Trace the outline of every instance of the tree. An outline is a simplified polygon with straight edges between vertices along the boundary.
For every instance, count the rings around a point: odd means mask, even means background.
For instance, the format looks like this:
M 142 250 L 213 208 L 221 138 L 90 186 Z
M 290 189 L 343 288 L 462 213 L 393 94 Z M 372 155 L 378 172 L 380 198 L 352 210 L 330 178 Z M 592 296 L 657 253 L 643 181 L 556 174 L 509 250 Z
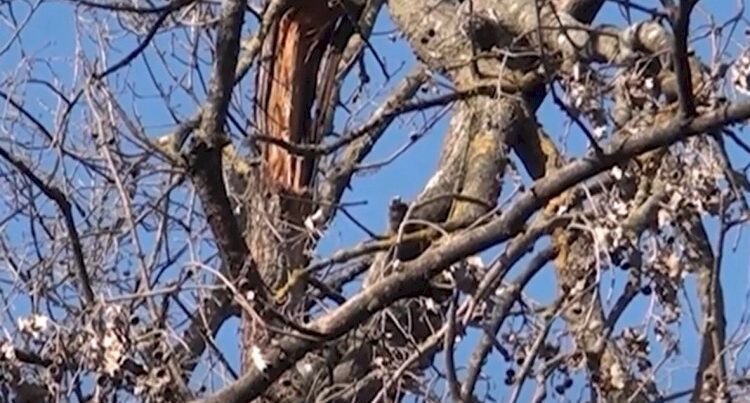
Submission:
M 0 239 L 4 337 L 0 338 L 0 393 L 5 401 L 91 401 L 312 402 L 553 400 L 618 401 L 730 401 L 747 392 L 747 310 L 734 309 L 743 294 L 724 273 L 742 260 L 728 240 L 740 235 L 748 218 L 746 169 L 739 168 L 750 150 L 740 134 L 750 113 L 747 100 L 750 57 L 738 43 L 745 19 L 743 7 L 684 0 L 645 4 L 618 0 L 272 0 L 266 2 L 178 0 L 168 2 L 85 0 L 51 3 L 22 0 L 0 4 L 8 38 L 0 53 L 5 66 L 0 151 L 4 235 Z M 395 193 L 417 170 L 429 178 L 408 197 Z M 376 191 L 357 189 L 373 172 L 383 177 Z M 365 238 L 331 247 L 338 231 L 353 237 Z M 425 139 L 442 135 L 441 146 L 418 148 Z M 680 376 L 669 362 L 693 360 Z M 378 148 L 388 141 L 395 151 L 381 159 Z M 368 198 L 365 207 L 352 196 Z

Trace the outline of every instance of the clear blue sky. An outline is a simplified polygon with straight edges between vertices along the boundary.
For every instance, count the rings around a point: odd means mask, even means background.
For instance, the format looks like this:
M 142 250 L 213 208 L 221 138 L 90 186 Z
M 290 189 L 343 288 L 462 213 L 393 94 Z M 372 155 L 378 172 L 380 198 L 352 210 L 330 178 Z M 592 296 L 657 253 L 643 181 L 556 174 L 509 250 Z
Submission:
M 71 58 L 76 49 L 76 30 L 72 23 L 73 17 L 72 8 L 68 2 L 49 2 L 42 5 L 32 18 L 20 37 L 5 54 L 0 55 L 0 67 L 3 78 L 16 74 L 30 74 L 37 78 L 53 78 L 53 74 L 63 83 L 70 83 L 73 74 Z M 385 208 L 392 197 L 398 195 L 410 201 L 423 187 L 436 164 L 439 149 L 449 116 L 445 114 L 420 141 L 399 158 L 373 175 L 357 177 L 344 199 L 348 202 L 366 200 L 368 204 L 351 208 L 351 212 L 365 225 L 377 232 L 382 231 L 385 224 Z M 350 123 L 348 114 L 340 113 L 337 117 L 338 127 L 352 127 L 367 118 L 367 112 L 387 94 L 389 87 L 408 71 L 414 60 L 408 47 L 402 40 L 392 41 L 393 28 L 384 9 L 371 41 L 392 76 L 392 80 L 386 84 L 371 54 L 368 55 L 368 72 L 372 81 L 361 98 L 371 101 Z M 727 334 L 732 335 L 739 325 L 740 315 L 750 300 L 747 251 L 750 247 L 748 238 L 736 230 L 730 235 L 722 275 L 728 324 Z M 690 385 L 700 343 L 689 315 L 681 318 L 683 333 L 680 358 L 664 363 L 670 370 L 661 372 L 664 381 L 669 380 L 676 390 Z M 425 119 L 435 119 L 439 111 L 433 110 L 422 116 L 410 115 L 402 118 L 389 129 L 368 160 L 372 162 L 383 160 L 408 141 L 409 135 L 424 125 Z M 122 99 L 124 106 L 137 110 L 145 123 L 148 134 L 155 137 L 166 133 L 173 122 L 164 108 L 162 100 L 155 97 L 151 99 Z M 366 235 L 344 217 L 338 216 L 317 250 L 323 255 L 366 239 Z M 538 113 L 544 127 L 556 139 L 568 132 L 568 150 L 580 152 L 584 144 L 581 133 L 570 127 L 554 105 L 547 101 Z M 54 124 L 43 105 L 54 105 L 54 96 L 40 86 L 26 85 L 18 93 L 26 98 L 28 107 L 35 111 L 38 118 L 50 127 Z M 534 280 L 527 290 L 526 298 L 541 303 L 551 302 L 555 294 L 554 277 L 548 268 Z M 126 77 L 142 93 L 155 93 L 148 79 L 138 79 L 147 75 L 142 57 L 112 78 L 121 87 Z M 704 1 L 699 5 L 719 23 L 731 17 L 738 9 L 735 1 L 722 0 L 710 2 Z M 628 310 L 620 322 L 620 327 L 642 323 L 644 314 L 649 308 L 650 301 L 640 297 Z M 218 343 L 237 364 L 236 319 L 219 334 Z M 493 358 L 487 368 L 488 373 L 497 373 L 493 380 L 493 394 L 501 400 L 507 399 L 507 391 L 502 383 L 504 365 Z M 615 5 L 609 3 L 597 19 L 598 23 L 610 22 L 620 24 L 622 19 Z M 121 53 L 110 55 L 107 64 L 111 64 L 133 47 L 132 37 L 114 41 Z M 475 335 L 471 334 L 459 346 L 457 358 L 459 366 L 473 346 Z M 48 64 L 34 62 L 32 72 L 19 69 L 21 58 L 48 59 Z M 5 228 L 11 238 L 28 236 L 24 225 L 10 225 Z M 732 146 L 730 151 L 736 166 L 743 167 L 748 161 L 748 157 Z M 179 108 L 184 118 L 192 113 L 196 105 L 184 97 Z M 606 294 L 609 283 L 614 280 L 619 291 L 623 286 L 621 275 L 613 280 L 608 272 L 603 279 Z M 699 10 L 694 14 L 693 27 L 705 25 L 707 16 Z M 344 99 L 350 94 L 356 81 L 356 73 L 346 82 Z M 17 305 L 9 308 L 22 315 L 29 307 L 20 300 Z M 236 92 L 252 91 L 252 86 L 246 79 Z M 694 296 L 694 283 L 688 279 L 685 289 L 690 296 Z M 736 54 L 742 44 L 731 43 L 727 52 Z M 168 35 L 156 39 L 160 46 L 168 47 Z M 497 248 L 483 254 L 485 262 L 491 261 Z M 704 56 L 707 49 L 705 40 L 695 47 Z M 742 24 L 734 40 L 744 41 Z M 747 364 L 750 356 L 742 351 L 740 363 Z M 5 27 L 0 27 L 0 38 L 7 38 L 9 33 Z M 658 0 L 644 1 L 640 4 L 656 7 Z M 93 55 L 88 41 L 84 39 L 84 51 Z M 708 228 L 714 240 L 716 226 L 713 222 Z M 693 297 L 688 297 L 694 310 L 698 311 L 697 303 Z M 154 58 L 154 50 L 148 50 L 147 57 Z M 654 363 L 659 359 L 658 350 L 654 354 Z M 3 85 L 2 90 L 8 92 L 12 90 Z M 563 327 L 558 324 L 552 334 Z M 245 30 L 250 30 L 255 24 L 249 24 Z M 633 14 L 639 20 L 643 15 Z M 7 213 L 2 205 L 0 212 Z M 21 5 L 18 10 L 28 10 Z M 249 110 L 245 100 L 245 110 Z

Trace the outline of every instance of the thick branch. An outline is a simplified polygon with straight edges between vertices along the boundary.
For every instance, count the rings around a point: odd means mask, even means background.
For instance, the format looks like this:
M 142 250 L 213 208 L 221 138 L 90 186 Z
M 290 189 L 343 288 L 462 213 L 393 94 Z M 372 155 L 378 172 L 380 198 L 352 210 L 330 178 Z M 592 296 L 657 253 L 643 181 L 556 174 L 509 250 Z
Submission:
M 690 15 L 696 2 L 695 0 L 680 0 L 680 4 L 673 19 L 674 42 L 673 47 L 673 61 L 677 83 L 678 97 L 682 113 L 686 116 L 692 116 L 695 112 L 695 106 L 693 96 L 693 89 L 688 50 L 687 45 L 689 30 Z
M 245 13 L 245 2 L 238 0 L 226 0 L 224 4 L 216 40 L 216 56 L 209 86 L 207 103 L 203 110 L 200 129 L 208 145 L 214 147 L 221 147 L 225 141 L 223 137 L 223 129 L 232 91 L 240 46 L 240 35 Z
M 189 154 L 188 159 L 191 179 L 199 196 L 226 271 L 231 279 L 243 274 L 248 280 L 248 286 L 260 301 L 265 301 L 265 287 L 254 265 L 231 207 L 223 178 L 222 149 L 226 140 L 223 133 L 228 107 L 235 81 L 235 72 L 237 68 L 240 40 L 240 34 L 243 22 L 245 1 L 231 0 L 225 2 L 216 42 L 216 59 L 211 79 L 207 101 L 200 114 L 200 118 L 189 122 L 200 125 L 200 135 Z M 227 295 L 220 295 L 209 302 L 208 330 L 215 331 L 227 316 L 229 302 L 231 298 Z M 187 341 L 188 349 L 182 351 L 183 359 L 187 359 L 188 353 L 199 355 L 205 347 L 203 326 L 191 326 Z M 175 140 L 178 149 L 180 141 L 179 135 Z M 186 127 L 185 133 L 189 132 L 192 127 Z M 187 368 L 195 367 L 191 362 Z M 196 319 L 202 315 L 195 315 Z
M 705 132 L 715 131 L 726 125 L 738 123 L 750 117 L 750 102 L 734 104 L 690 121 L 676 121 L 662 129 L 652 130 L 636 139 L 627 140 L 616 146 L 608 148 L 605 154 L 578 160 L 566 165 L 554 173 L 537 181 L 510 206 L 502 216 L 472 230 L 451 236 L 439 245 L 427 251 L 417 259 L 403 264 L 400 272 L 385 278 L 369 287 L 329 314 L 315 321 L 311 326 L 312 331 L 324 334 L 330 339 L 339 337 L 350 329 L 362 323 L 374 314 L 400 299 L 419 294 L 431 278 L 456 261 L 480 252 L 496 244 L 507 240 L 522 230 L 524 221 L 541 208 L 551 199 L 578 183 L 635 156 Z M 242 402 L 253 399 L 265 391 L 269 384 L 309 351 L 320 345 L 303 338 L 288 335 L 280 340 L 277 345 L 264 353 L 269 365 L 262 373 L 255 369 L 201 402 Z
M 713 253 L 708 236 L 700 216 L 697 212 L 690 211 L 685 220 L 680 221 L 690 256 L 695 266 L 697 285 L 697 292 L 703 318 L 701 322 L 701 332 L 702 342 L 698 366 L 695 375 L 695 387 L 691 401 L 695 402 L 722 399 L 722 392 L 726 392 L 726 370 L 724 362 L 726 325 L 723 292 L 720 280 L 721 251 L 723 247 L 726 228 L 724 224 L 720 224 L 720 232 L 717 244 L 718 259 Z M 719 219 L 724 220 L 724 216 Z

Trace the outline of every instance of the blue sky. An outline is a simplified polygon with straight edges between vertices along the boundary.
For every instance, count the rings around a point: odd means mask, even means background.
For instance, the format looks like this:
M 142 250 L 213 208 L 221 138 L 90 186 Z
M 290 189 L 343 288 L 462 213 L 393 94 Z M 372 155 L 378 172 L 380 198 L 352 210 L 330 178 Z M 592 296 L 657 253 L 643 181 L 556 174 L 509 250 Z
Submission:
M 450 114 L 445 111 L 433 110 L 421 115 L 409 115 L 401 118 L 387 132 L 369 157 L 367 162 L 378 162 L 387 158 L 408 141 L 411 133 L 424 127 L 425 121 L 438 120 L 428 132 L 404 154 L 372 175 L 357 177 L 344 197 L 349 202 L 367 200 L 366 204 L 350 208 L 350 212 L 368 228 L 380 233 L 385 227 L 385 208 L 392 197 L 397 195 L 408 201 L 419 193 L 437 164 L 438 152 Z M 73 24 L 74 14 L 69 2 L 44 2 L 35 13 L 17 41 L 0 58 L 0 78 L 15 75 L 59 80 L 68 89 L 76 71 L 71 67 L 78 37 L 83 44 L 81 51 L 94 56 L 90 40 L 82 37 Z M 392 77 L 387 83 L 369 52 L 367 58 L 367 70 L 372 80 L 361 97 L 361 112 L 352 118 L 341 110 L 337 117 L 337 128 L 352 128 L 367 118 L 367 114 L 388 92 L 389 88 L 408 72 L 414 61 L 408 46 L 401 40 L 392 41 L 393 28 L 384 9 L 370 41 Z M 136 99 L 121 95 L 120 100 L 129 112 L 135 111 L 140 117 L 148 134 L 154 137 L 167 133 L 174 123 L 149 80 L 147 67 L 141 56 L 132 65 L 113 76 L 110 82 L 121 88 L 128 82 L 133 82 L 137 91 L 152 96 Z M 738 228 L 729 235 L 722 275 L 728 324 L 727 334 L 732 335 L 739 323 L 740 315 L 750 301 L 747 251 L 750 245 Z M 669 380 L 676 390 L 692 383 L 692 364 L 696 362 L 699 340 L 688 315 L 684 315 L 679 326 L 684 331 L 681 346 L 683 355 L 664 364 L 671 369 Z M 538 113 L 541 123 L 555 139 L 566 138 L 568 152 L 580 153 L 585 146 L 582 134 L 570 126 L 557 109 L 548 99 Z M 323 255 L 366 239 L 367 235 L 340 214 L 320 244 L 318 254 Z M 7 92 L 14 91 L 28 101 L 27 105 L 46 126 L 54 127 L 56 123 L 45 109 L 56 103 L 54 95 L 39 85 L 30 84 L 16 89 L 7 88 L 3 82 L 1 89 Z M 555 282 L 551 269 L 546 269 L 528 286 L 526 298 L 541 303 L 550 303 L 555 296 Z M 736 1 L 700 2 L 700 6 L 719 23 L 727 20 L 738 11 Z M 618 327 L 642 323 L 651 302 L 643 297 L 630 306 Z M 492 358 L 486 371 L 493 376 L 493 395 L 505 401 L 508 392 L 502 383 L 504 364 Z M 237 362 L 236 319 L 219 334 L 218 343 Z M 616 5 L 608 3 L 595 22 L 621 24 L 623 20 Z M 173 99 L 173 107 L 185 118 L 193 113 L 196 104 L 182 93 Z M 135 45 L 132 37 L 114 39 L 115 47 L 121 51 L 108 56 L 107 65 L 111 65 Z M 28 235 L 26 226 L 10 223 L 5 228 L 6 236 L 19 242 Z M 458 366 L 472 349 L 476 334 L 470 333 L 458 346 Z M 745 39 L 743 22 L 728 49 L 729 56 L 737 53 Z M 736 167 L 744 167 L 749 159 L 729 141 L 731 155 Z M 621 290 L 623 278 L 617 273 L 605 273 L 602 281 L 606 289 L 612 280 Z M 238 99 L 252 92 L 252 80 L 246 80 L 235 90 Z M 356 70 L 347 80 L 342 98 L 346 99 L 356 85 Z M 694 310 L 699 310 L 694 296 L 694 283 L 688 279 L 685 289 Z M 699 10 L 694 14 L 693 27 L 705 25 L 707 16 Z M 694 45 L 699 54 L 706 55 L 710 50 L 705 40 Z M 170 45 L 169 35 L 161 35 L 156 42 L 162 50 Z M 29 307 L 19 299 L 17 305 L 9 308 L 21 315 Z M 153 61 L 150 66 L 158 77 L 167 73 Z M 487 263 L 499 250 L 495 248 L 481 255 Z M 708 229 L 714 241 L 716 222 L 709 222 Z M 658 0 L 644 1 L 639 4 L 656 8 Z M 739 362 L 746 365 L 750 356 L 744 351 Z M 7 29 L 0 26 L 0 38 L 8 38 Z M 29 67 L 20 60 L 40 59 Z M 146 57 L 153 59 L 157 53 L 152 49 L 146 52 Z M 237 103 L 249 111 L 247 99 Z M 245 31 L 253 29 L 255 24 L 249 20 Z M 42 168 L 53 169 L 51 163 L 43 162 Z M 8 214 L 6 206 L 0 206 L 0 214 Z M 20 6 L 19 20 L 27 8 Z M 117 29 L 113 27 L 113 37 L 117 38 Z M 141 240 L 148 247 L 149 238 Z M 561 329 L 559 323 L 551 334 Z M 635 20 L 643 16 L 634 13 Z

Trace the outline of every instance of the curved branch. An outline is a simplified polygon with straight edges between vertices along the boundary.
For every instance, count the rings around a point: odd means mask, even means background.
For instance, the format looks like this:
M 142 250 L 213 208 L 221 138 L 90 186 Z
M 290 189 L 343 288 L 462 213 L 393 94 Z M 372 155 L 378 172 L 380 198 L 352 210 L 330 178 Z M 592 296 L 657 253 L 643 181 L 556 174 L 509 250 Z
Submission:
M 38 176 L 22 161 L 14 156 L 4 149 L 0 147 L 0 157 L 4 159 L 25 176 L 49 198 L 55 202 L 63 215 L 66 228 L 69 236 L 74 257 L 76 272 L 84 301 L 88 304 L 93 304 L 96 302 L 86 265 L 79 234 L 73 217 L 71 204 L 65 195 L 59 188 L 47 184 Z

